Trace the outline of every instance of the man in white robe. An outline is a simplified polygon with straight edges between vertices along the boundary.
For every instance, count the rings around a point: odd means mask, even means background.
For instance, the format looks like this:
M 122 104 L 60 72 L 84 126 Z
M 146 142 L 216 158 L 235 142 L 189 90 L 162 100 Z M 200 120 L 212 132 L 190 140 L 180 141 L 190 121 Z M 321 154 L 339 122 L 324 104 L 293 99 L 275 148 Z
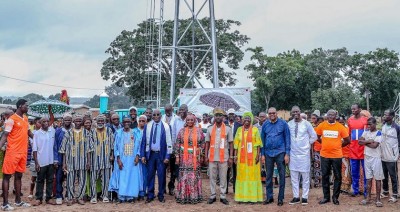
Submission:
M 294 106 L 291 111 L 293 119 L 288 123 L 291 139 L 291 145 L 289 169 L 290 169 L 291 179 L 293 194 L 293 200 L 288 204 L 292 205 L 300 203 L 300 201 L 302 205 L 308 205 L 308 196 L 310 185 L 310 175 L 311 159 L 310 150 L 314 141 L 318 138 L 312 126 L 308 121 L 303 119 L 300 114 L 300 109 L 298 106 Z M 300 178 L 302 178 L 302 186 L 303 192 L 301 202 L 300 200 L 299 190 Z

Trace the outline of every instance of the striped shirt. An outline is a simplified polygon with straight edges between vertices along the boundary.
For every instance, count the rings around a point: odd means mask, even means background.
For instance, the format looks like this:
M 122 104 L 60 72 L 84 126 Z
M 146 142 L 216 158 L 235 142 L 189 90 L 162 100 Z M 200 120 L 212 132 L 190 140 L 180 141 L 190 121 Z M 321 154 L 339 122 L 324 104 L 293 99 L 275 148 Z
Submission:
M 59 153 L 65 154 L 66 164 L 69 170 L 85 170 L 87 161 L 87 153 L 94 151 L 93 143 L 93 139 L 92 132 L 88 130 L 84 129 L 77 131 L 74 129 L 70 132 L 66 132 L 63 139 Z
M 111 128 L 108 127 L 104 128 L 103 132 L 99 132 L 96 128 L 92 130 L 93 138 L 93 142 L 94 150 L 92 154 L 92 169 L 95 170 L 106 169 L 111 168 L 110 157 L 112 150 L 113 152 L 114 146 L 114 135 Z

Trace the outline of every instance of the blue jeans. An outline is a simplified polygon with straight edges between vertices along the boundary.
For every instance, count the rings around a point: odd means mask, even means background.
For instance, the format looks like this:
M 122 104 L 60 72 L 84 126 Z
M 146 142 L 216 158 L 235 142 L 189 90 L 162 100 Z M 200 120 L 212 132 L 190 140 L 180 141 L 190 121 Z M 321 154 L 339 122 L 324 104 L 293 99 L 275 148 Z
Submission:
M 350 159 L 351 168 L 352 186 L 352 187 L 354 194 L 359 194 L 359 190 L 360 172 L 360 166 L 361 164 L 364 175 L 364 196 L 368 195 L 367 194 L 367 190 L 366 188 L 367 182 L 365 174 L 364 161 L 363 159 Z
M 273 185 L 272 181 L 274 169 L 274 165 L 276 162 L 279 175 L 279 189 L 278 200 L 282 200 L 284 199 L 285 179 L 285 174 L 286 168 L 284 159 L 285 153 L 281 153 L 274 157 L 270 157 L 267 155 L 265 155 L 266 171 L 266 185 L 267 199 L 273 199 Z

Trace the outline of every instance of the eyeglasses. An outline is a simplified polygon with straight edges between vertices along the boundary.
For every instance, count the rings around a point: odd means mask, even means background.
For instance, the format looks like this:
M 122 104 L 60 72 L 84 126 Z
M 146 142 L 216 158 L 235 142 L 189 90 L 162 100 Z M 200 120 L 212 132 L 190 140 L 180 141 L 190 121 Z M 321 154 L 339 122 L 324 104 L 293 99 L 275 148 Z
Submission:
M 157 117 L 161 115 L 162 114 L 153 114 L 154 117 Z
M 147 122 L 144 120 L 139 120 L 139 122 Z
M 220 117 L 224 115 L 222 113 L 218 113 L 214 115 L 217 117 Z

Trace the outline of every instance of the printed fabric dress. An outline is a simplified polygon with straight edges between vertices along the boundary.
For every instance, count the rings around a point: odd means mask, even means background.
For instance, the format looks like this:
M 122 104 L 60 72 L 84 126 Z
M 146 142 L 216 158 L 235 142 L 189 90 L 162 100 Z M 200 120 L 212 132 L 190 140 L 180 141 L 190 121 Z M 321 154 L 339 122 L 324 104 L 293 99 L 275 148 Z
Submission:
M 200 163 L 201 153 L 204 148 L 205 143 L 203 131 L 199 128 L 192 128 L 185 127 L 179 131 L 176 142 L 174 147 L 176 153 L 179 157 L 179 171 L 177 188 L 176 197 L 176 202 L 183 204 L 189 203 L 194 204 L 201 202 L 203 199 L 202 192 L 201 169 Z M 185 130 L 188 129 L 188 143 L 187 160 L 184 159 L 185 141 Z M 197 137 L 197 145 L 193 146 L 194 139 L 193 138 L 195 134 Z M 194 129 L 198 132 L 193 132 Z M 196 152 L 194 155 L 194 151 Z
M 247 138 L 248 130 L 244 130 L 244 136 L 243 135 L 243 131 L 241 126 L 237 131 L 234 141 L 234 147 L 237 151 L 237 172 L 235 188 L 235 201 L 240 202 L 259 202 L 263 201 L 263 189 L 261 181 L 261 172 L 260 163 L 256 164 L 257 151 L 257 147 L 262 148 L 262 143 L 260 135 L 257 127 L 252 127 L 251 144 L 250 146 Z M 249 157 L 249 149 L 251 145 L 252 161 Z M 243 141 L 243 137 L 247 141 L 245 144 Z

